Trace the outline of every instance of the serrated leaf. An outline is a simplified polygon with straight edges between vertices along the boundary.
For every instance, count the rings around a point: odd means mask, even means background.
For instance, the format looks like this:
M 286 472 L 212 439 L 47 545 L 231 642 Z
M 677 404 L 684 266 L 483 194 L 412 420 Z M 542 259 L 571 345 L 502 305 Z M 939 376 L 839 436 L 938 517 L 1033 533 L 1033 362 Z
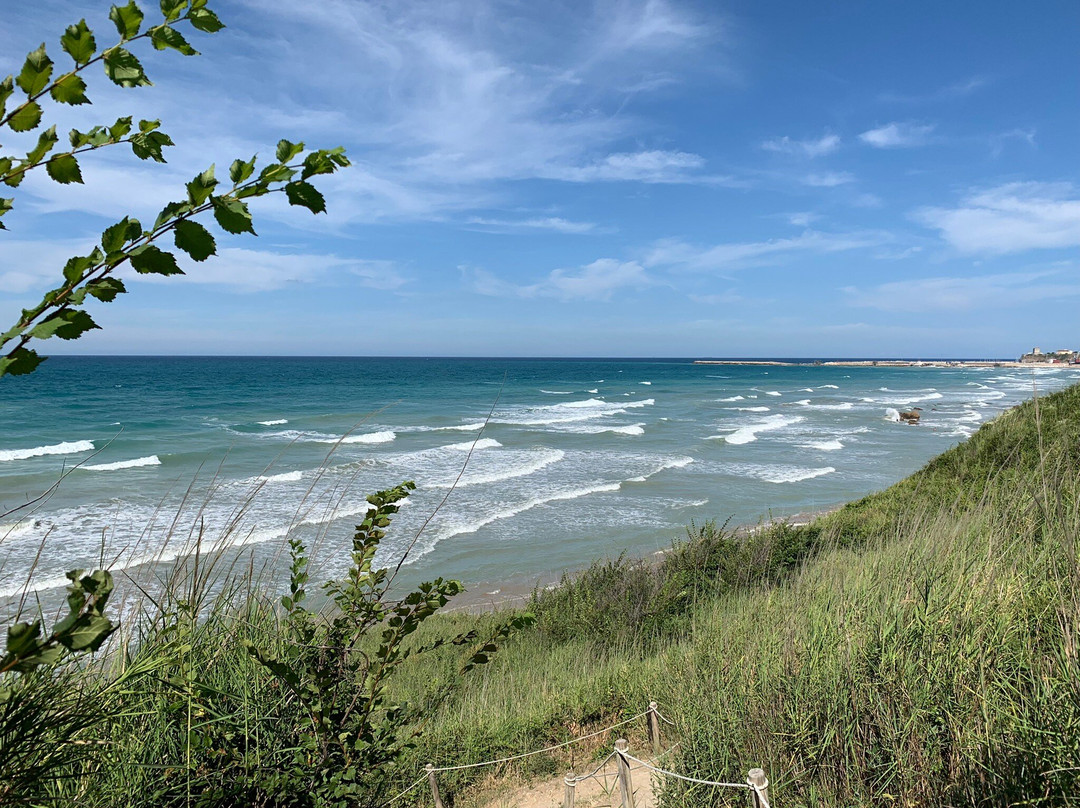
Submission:
M 145 119 L 141 119 L 139 122 L 139 130 L 143 133 L 147 133 L 159 129 L 160 125 L 160 119 L 149 120 Z
M 13 209 L 14 198 L 0 198 L 0 217 L 4 216 L 8 212 Z
M 265 167 L 260 173 L 259 178 L 261 182 L 266 183 L 285 182 L 291 179 L 296 174 L 295 170 L 281 163 L 274 163 Z
M 170 137 L 161 131 L 139 132 L 130 138 L 130 143 L 134 154 L 141 159 L 151 159 L 162 163 L 166 162 L 162 151 L 163 147 L 174 145 Z
M 144 245 L 131 253 L 130 262 L 135 271 L 141 274 L 153 274 L 166 276 L 184 273 L 179 267 L 173 254 L 162 250 L 153 245 Z
M 37 127 L 41 121 L 42 113 L 41 107 L 35 102 L 29 102 L 16 111 L 8 120 L 9 127 L 14 131 L 18 132 L 29 131 Z
M 37 143 L 33 149 L 27 153 L 27 162 L 32 164 L 40 161 L 45 155 L 49 153 L 58 142 L 58 138 L 56 134 L 56 127 L 52 126 L 40 134 Z
M 156 230 L 160 228 L 169 221 L 181 214 L 188 212 L 192 209 L 190 202 L 169 202 L 162 210 L 155 221 L 153 229 Z
M 304 142 L 297 143 L 293 143 L 285 139 L 281 139 L 278 144 L 276 151 L 276 157 L 279 162 L 286 163 L 297 155 L 304 149 Z
M 109 19 L 113 21 L 123 41 L 129 40 L 138 34 L 144 15 L 134 1 L 130 0 L 126 6 L 112 6 L 109 13 Z
M 315 187 L 304 181 L 297 181 L 286 184 L 285 191 L 290 205 L 305 207 L 315 214 L 326 211 L 325 198 Z
M 72 340 L 77 338 L 88 331 L 100 328 L 87 312 L 77 309 L 60 309 L 29 330 L 30 336 L 39 339 L 47 339 L 55 336 L 65 340 Z
M 214 217 L 220 226 L 229 233 L 236 234 L 247 232 L 255 235 L 250 212 L 246 204 L 238 200 L 219 197 L 213 197 Z
M 186 184 L 189 200 L 193 206 L 197 207 L 202 204 L 207 200 L 218 183 L 215 177 L 215 166 L 211 165 L 207 170 L 198 175 Z
M 0 376 L 9 375 L 24 375 L 32 372 L 46 359 L 30 348 L 19 347 L 12 351 L 6 356 L 0 358 Z
M 60 39 L 63 50 L 74 60 L 77 65 L 85 65 L 92 57 L 96 50 L 96 43 L 92 32 L 88 27 L 84 18 L 77 23 L 68 27 Z
M 202 32 L 209 33 L 215 33 L 223 29 L 224 25 L 213 11 L 202 7 L 191 9 L 188 18 L 193 27 Z
M 56 182 L 62 184 L 83 183 L 80 167 L 75 157 L 70 154 L 63 154 L 51 158 L 45 165 L 48 175 Z
M 75 74 L 69 74 L 54 83 L 50 90 L 50 95 L 56 102 L 71 105 L 90 104 L 89 100 L 86 96 L 86 85 L 83 79 Z
M 211 233 L 201 224 L 192 220 L 187 219 L 178 221 L 175 227 L 175 241 L 176 247 L 183 250 L 194 260 L 198 262 L 204 261 L 211 255 L 216 254 L 216 243 Z
M 160 6 L 163 16 L 170 22 L 177 19 L 188 4 L 188 0 L 160 0 Z
M 119 47 L 114 47 L 105 52 L 103 60 L 105 72 L 108 77 L 113 83 L 126 88 L 141 86 L 149 86 L 151 83 L 147 77 L 138 59 L 126 49 Z
M 9 75 L 0 82 L 0 116 L 2 116 L 7 101 L 14 92 L 14 81 L 13 76 Z
M 234 160 L 230 167 L 230 179 L 234 184 L 239 184 L 247 180 L 253 173 L 257 156 L 253 156 L 250 161 L 245 162 L 239 159 Z
M 125 116 L 117 119 L 113 125 L 109 127 L 109 134 L 114 140 L 119 140 L 126 136 L 131 130 L 133 121 L 131 116 Z
M 127 291 L 123 283 L 120 279 L 111 277 L 105 277 L 88 283 L 85 288 L 88 293 L 103 302 L 112 302 L 118 295 Z
M 48 85 L 53 69 L 53 62 L 47 55 L 44 43 L 40 47 L 28 54 L 21 71 L 16 81 L 19 87 L 29 96 L 35 95 L 43 90 Z
M 102 234 L 101 243 L 102 247 L 106 253 L 112 253 L 120 250 L 123 246 L 131 238 L 128 234 L 131 221 L 127 216 L 124 219 L 109 227 Z
M 190 45 L 179 31 L 168 26 L 163 25 L 152 29 L 151 41 L 156 50 L 171 48 L 186 56 L 199 55 L 197 51 Z

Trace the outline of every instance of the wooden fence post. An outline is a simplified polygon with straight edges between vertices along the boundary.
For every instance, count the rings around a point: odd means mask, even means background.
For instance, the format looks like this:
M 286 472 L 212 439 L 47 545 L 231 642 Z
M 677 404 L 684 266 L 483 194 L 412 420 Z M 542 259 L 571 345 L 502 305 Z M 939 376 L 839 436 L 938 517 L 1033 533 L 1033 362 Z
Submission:
M 768 781 L 764 771 L 760 768 L 754 768 L 749 771 L 747 779 L 748 784 L 754 787 L 751 791 L 755 808 L 764 808 L 771 805 L 768 798 Z
M 654 700 L 649 703 L 648 718 L 648 731 L 653 751 L 654 757 L 658 757 L 661 753 L 661 748 L 660 731 L 657 704 Z
M 444 808 L 443 804 L 440 797 L 433 764 L 430 763 L 425 766 L 429 783 L 431 788 L 434 800 L 434 804 L 435 808 Z
M 622 798 L 622 808 L 634 808 L 634 800 L 629 762 L 623 754 L 628 751 L 628 742 L 624 739 L 618 739 L 615 743 L 615 750 L 617 758 L 618 768 L 618 776 Z
M 575 774 L 573 770 L 570 770 L 564 779 L 565 788 L 564 795 L 564 808 L 574 808 L 575 803 L 576 787 Z

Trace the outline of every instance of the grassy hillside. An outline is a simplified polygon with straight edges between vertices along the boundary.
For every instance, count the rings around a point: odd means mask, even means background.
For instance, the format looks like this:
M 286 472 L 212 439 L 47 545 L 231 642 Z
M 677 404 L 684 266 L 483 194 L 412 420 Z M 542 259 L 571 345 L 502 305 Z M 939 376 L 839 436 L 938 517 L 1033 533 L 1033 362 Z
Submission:
M 1068 805 L 1080 791 L 1080 595 L 1075 541 L 1080 534 L 1080 390 L 1077 386 L 1006 413 L 905 481 L 801 527 L 770 525 L 741 537 L 712 523 L 694 527 L 657 565 L 624 558 L 603 561 L 532 599 L 536 625 L 511 637 L 489 664 L 462 678 L 460 649 L 449 644 L 403 664 L 387 687 L 395 700 L 407 703 L 415 743 L 359 803 L 382 808 L 386 798 L 416 780 L 425 763 L 458 764 L 511 755 L 565 740 L 639 712 L 653 699 L 676 724 L 664 729 L 666 741 L 679 744 L 666 760 L 671 769 L 700 777 L 741 780 L 754 765 L 767 770 L 775 805 Z M 38 727 L 21 766 L 71 737 L 94 752 L 65 765 L 64 776 L 40 785 L 39 801 L 107 805 L 315 804 L 287 776 L 312 764 L 311 752 L 297 745 L 297 700 L 245 652 L 244 641 L 286 654 L 280 612 L 250 579 L 208 607 L 194 576 L 189 592 L 174 586 L 172 600 L 144 611 L 136 643 L 90 670 L 67 669 L 52 678 L 75 734 Z M 492 769 L 472 769 L 439 775 L 447 803 L 468 806 L 500 781 L 578 770 L 607 753 L 614 736 L 601 736 L 588 743 Z M 414 647 L 445 641 L 463 631 L 488 632 L 503 616 L 455 613 L 431 618 L 409 639 Z M 721 804 L 723 793 L 671 785 L 661 793 L 667 806 Z M 11 772 L 12 739 L 0 737 L 0 766 Z M 395 805 L 426 804 L 423 787 Z M 641 729 L 629 728 L 630 740 L 640 748 Z

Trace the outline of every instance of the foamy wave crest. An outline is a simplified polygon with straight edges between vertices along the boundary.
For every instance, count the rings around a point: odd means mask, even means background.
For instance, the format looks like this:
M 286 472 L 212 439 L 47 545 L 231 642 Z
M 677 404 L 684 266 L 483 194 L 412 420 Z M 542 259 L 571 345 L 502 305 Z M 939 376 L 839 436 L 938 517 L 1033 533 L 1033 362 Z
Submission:
M 766 395 L 773 396 L 781 396 L 782 394 L 778 391 L 768 391 L 767 390 Z
M 596 394 L 598 393 L 598 389 L 590 389 L 585 392 L 592 394 Z
M 461 425 L 438 427 L 434 428 L 434 431 L 479 431 L 485 427 L 485 422 L 475 422 Z
M 738 407 L 724 408 L 734 411 L 757 412 L 766 412 L 770 411 L 770 407 L 766 406 L 753 406 L 751 407 Z
M 500 416 L 497 423 L 525 426 L 545 426 L 593 420 L 623 413 L 630 409 L 654 405 L 656 400 L 650 398 L 641 401 L 613 403 L 591 398 L 583 401 L 565 402 L 546 406 L 527 408 L 522 411 L 505 413 Z
M 561 450 L 546 450 L 529 457 L 526 461 L 516 465 L 511 465 L 482 472 L 464 474 L 456 483 L 452 480 L 428 483 L 426 487 L 437 488 L 461 488 L 477 485 L 497 483 L 534 474 L 553 464 L 562 460 L 565 456 L 565 452 Z
M 824 467 L 820 468 L 795 468 L 779 469 L 761 474 L 760 478 L 765 481 L 776 484 L 791 483 L 811 479 L 833 473 L 837 470 L 832 467 Z
M 810 442 L 805 444 L 800 444 L 804 448 L 808 448 L 823 451 L 837 451 L 844 448 L 844 445 L 840 440 L 834 440 Z
M 760 422 L 736 429 L 733 433 L 725 436 L 713 436 L 717 438 L 722 438 L 730 444 L 741 445 L 755 441 L 759 433 L 779 430 L 806 420 L 801 416 L 772 415 Z
M 390 442 L 396 439 L 396 433 L 388 430 L 360 434 L 348 435 L 342 437 L 323 433 L 289 430 L 258 435 L 262 438 L 280 438 L 292 441 L 325 444 L 376 444 Z
M 819 386 L 823 389 L 839 389 L 837 385 L 829 384 Z
M 885 419 L 891 421 L 896 422 L 900 422 L 900 418 L 899 411 L 894 408 L 887 408 L 885 412 Z
M 913 396 L 905 398 L 906 399 L 892 402 L 900 406 L 905 406 L 912 403 L 925 401 L 942 399 L 943 395 L 938 392 L 934 392 L 921 396 Z
M 736 395 L 731 397 L 718 399 L 715 401 L 722 402 L 734 402 L 744 400 L 744 397 L 740 395 Z
M 260 421 L 256 423 L 266 426 L 270 426 L 283 425 L 288 423 L 288 419 L 274 419 L 276 420 Z
M 447 445 L 442 447 L 443 449 L 467 452 L 471 450 L 477 450 L 502 447 L 502 445 L 499 441 L 488 438 L 484 438 L 476 441 L 469 441 Z
M 550 390 L 540 389 L 540 392 L 545 394 L 552 395 L 572 395 L 574 391 L 554 391 Z
M 151 466 L 161 465 L 161 462 L 157 455 L 153 455 L 126 461 L 120 461 L 112 463 L 91 465 L 85 465 L 81 467 L 82 470 L 93 471 L 110 471 Z
M 302 472 L 298 471 L 291 471 L 278 474 L 258 477 L 258 480 L 265 483 L 292 482 L 299 482 L 302 478 Z
M 803 399 L 793 402 L 793 403 L 797 405 L 806 406 L 810 406 L 812 400 L 808 399 Z
M 0 523 L 0 540 L 17 537 L 30 534 L 38 527 L 34 519 L 25 519 L 21 521 L 9 523 Z
M 855 405 L 851 402 L 843 402 L 836 404 L 809 404 L 813 408 L 823 410 L 829 410 L 842 411 L 851 410 Z
M 647 386 L 652 384 L 652 382 L 650 381 L 642 381 L 638 383 L 641 385 L 645 385 Z
M 22 460 L 42 456 L 72 454 L 93 451 L 94 445 L 92 441 L 86 440 L 81 440 L 18 450 L 0 450 L 0 462 Z

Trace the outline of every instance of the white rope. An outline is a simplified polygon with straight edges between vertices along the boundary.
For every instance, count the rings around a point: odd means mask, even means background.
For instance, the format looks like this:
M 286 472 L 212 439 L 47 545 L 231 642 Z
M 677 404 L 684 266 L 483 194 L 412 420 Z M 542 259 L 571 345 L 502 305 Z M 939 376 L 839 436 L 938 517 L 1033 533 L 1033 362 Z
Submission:
M 602 770 L 616 753 L 613 750 L 590 774 L 575 777 L 568 781 L 576 785 L 578 783 L 594 777 Z M 564 778 L 564 782 L 567 782 L 567 778 Z
M 432 769 L 436 772 L 444 772 L 475 768 L 518 760 L 534 755 L 556 750 L 605 733 L 611 730 L 630 723 L 648 715 L 646 711 L 609 727 L 568 741 L 545 748 L 499 759 L 477 763 L 457 765 L 458 766 L 437 767 Z
M 642 767 L 647 768 L 657 773 L 673 777 L 680 780 L 693 783 L 718 787 L 738 788 L 756 790 L 753 786 L 747 783 L 732 783 L 712 781 L 694 778 L 658 768 L 646 762 L 635 757 L 624 751 L 619 751 L 620 755 L 641 765 Z
M 653 711 L 658 718 L 671 726 L 675 726 L 675 722 L 667 718 L 657 709 L 653 709 Z
M 749 782 L 749 787 L 754 791 L 756 795 L 761 808 L 770 808 L 769 803 L 759 787 Z
M 400 793 L 383 804 L 383 808 L 385 808 L 397 800 L 406 795 L 428 778 L 426 773 Z

